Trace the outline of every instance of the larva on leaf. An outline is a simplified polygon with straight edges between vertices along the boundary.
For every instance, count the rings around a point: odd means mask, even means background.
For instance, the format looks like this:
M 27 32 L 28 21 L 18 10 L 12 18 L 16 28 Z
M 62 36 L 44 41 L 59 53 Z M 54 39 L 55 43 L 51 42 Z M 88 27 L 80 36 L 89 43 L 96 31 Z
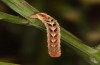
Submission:
M 37 13 L 31 16 L 31 18 L 36 18 L 42 21 L 42 24 L 43 22 L 45 26 L 47 31 L 47 35 L 48 49 L 49 55 L 52 57 L 60 57 L 61 55 L 60 41 L 60 27 L 57 21 L 58 20 L 56 20 L 52 17 L 45 13 L 40 12 L 38 13 Z

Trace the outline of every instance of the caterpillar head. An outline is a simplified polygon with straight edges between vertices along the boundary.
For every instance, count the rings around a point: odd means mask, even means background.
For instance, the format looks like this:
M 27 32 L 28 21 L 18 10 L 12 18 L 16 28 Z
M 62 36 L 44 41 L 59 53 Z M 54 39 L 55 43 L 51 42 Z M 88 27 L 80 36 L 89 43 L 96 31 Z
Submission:
M 36 13 L 36 14 L 31 16 L 31 18 L 37 18 L 43 22 L 47 21 L 50 16 L 45 13 L 38 12 L 40 13 Z

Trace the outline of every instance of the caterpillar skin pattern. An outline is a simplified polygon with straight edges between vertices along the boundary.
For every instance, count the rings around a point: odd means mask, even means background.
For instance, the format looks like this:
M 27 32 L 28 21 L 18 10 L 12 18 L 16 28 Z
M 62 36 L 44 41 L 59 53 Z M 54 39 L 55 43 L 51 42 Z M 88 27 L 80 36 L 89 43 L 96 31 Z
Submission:
M 40 13 L 36 13 L 36 14 L 31 16 L 31 18 L 37 18 L 42 21 L 42 24 L 43 22 L 45 26 L 47 31 L 47 35 L 48 49 L 49 55 L 52 57 L 60 57 L 61 55 L 60 41 L 60 27 L 57 21 L 58 20 L 56 20 L 52 17 L 46 14 L 47 13 L 38 12 Z

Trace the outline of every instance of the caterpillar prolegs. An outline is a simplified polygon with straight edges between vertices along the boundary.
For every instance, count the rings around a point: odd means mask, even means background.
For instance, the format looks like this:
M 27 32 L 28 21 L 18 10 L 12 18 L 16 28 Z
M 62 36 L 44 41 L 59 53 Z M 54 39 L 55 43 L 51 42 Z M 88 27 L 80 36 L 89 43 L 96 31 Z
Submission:
M 60 42 L 60 27 L 57 21 L 58 20 L 56 20 L 52 17 L 48 15 L 45 13 L 40 12 L 38 13 L 37 13 L 31 16 L 31 18 L 36 18 L 42 21 L 42 24 L 43 22 L 45 26 L 47 31 L 47 35 L 48 49 L 49 55 L 52 57 L 60 57 L 61 55 Z

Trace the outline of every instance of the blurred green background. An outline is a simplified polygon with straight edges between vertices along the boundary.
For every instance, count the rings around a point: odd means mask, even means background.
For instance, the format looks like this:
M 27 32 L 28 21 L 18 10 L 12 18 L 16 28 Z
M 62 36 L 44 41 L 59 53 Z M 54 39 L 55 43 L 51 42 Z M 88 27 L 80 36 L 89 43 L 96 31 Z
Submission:
M 2 21 L 0 21 L 0 61 L 9 62 L 24 65 L 90 65 L 78 55 L 77 54 L 74 50 L 64 45 L 62 41 L 61 43 L 62 49 L 62 56 L 58 58 L 51 58 L 48 53 L 46 37 L 46 34 L 40 30 L 32 26 L 22 25 L 14 24 Z M 85 45 L 88 45 L 94 48 L 98 45 L 100 44 L 100 0 L 25 0 L 40 11 L 48 13 L 56 19 L 57 19 L 61 26 L 63 27 L 82 40 L 88 44 Z M 2 2 L 0 0 L 0 11 L 4 12 L 21 17 L 20 15 L 15 12 L 7 6 Z

